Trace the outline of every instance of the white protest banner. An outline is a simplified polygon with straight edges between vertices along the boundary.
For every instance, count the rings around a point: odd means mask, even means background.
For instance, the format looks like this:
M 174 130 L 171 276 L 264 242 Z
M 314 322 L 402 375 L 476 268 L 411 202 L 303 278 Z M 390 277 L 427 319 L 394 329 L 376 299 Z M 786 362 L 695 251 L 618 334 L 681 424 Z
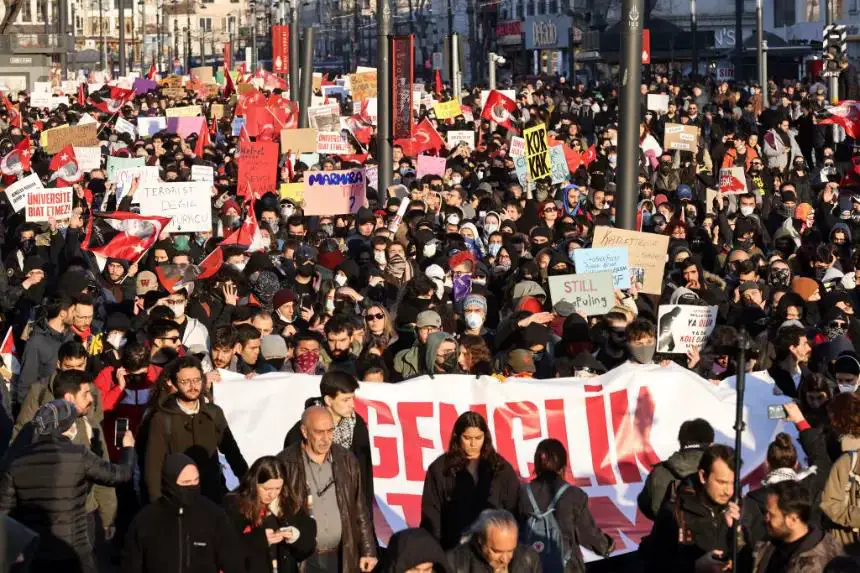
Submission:
M 525 150 L 525 142 L 524 138 L 517 136 L 513 136 L 510 141 L 509 154 L 512 157 L 523 157 Z
M 175 182 L 167 183 L 161 182 L 155 185 L 140 185 L 136 193 L 140 206 L 140 214 L 145 215 L 154 215 L 173 218 L 167 228 L 170 233 L 183 233 L 212 231 L 211 208 L 211 185 L 203 182 Z
M 449 131 L 447 134 L 447 148 L 453 150 L 457 145 L 464 143 L 471 150 L 475 150 L 475 132 L 471 130 L 460 130 L 458 131 Z
M 210 184 L 214 184 L 214 168 L 209 165 L 192 165 L 191 172 L 191 180 L 197 182 L 205 182 Z
M 5 189 L 6 196 L 12 207 L 13 211 L 17 213 L 27 205 L 27 198 L 29 193 L 43 191 L 44 187 L 37 174 L 34 173 L 17 181 Z
M 701 350 L 715 326 L 718 310 L 718 306 L 686 305 L 660 305 L 659 310 L 657 330 L 657 353 L 685 354 L 694 349 Z
M 659 113 L 664 113 L 668 111 L 669 98 L 669 94 L 647 94 L 647 109 Z
M 736 394 L 730 379 L 717 386 L 674 364 L 665 367 L 627 363 L 596 379 L 510 380 L 503 384 L 492 378 L 469 375 L 441 375 L 417 378 L 397 384 L 361 383 L 356 395 L 356 411 L 367 423 L 374 476 L 375 530 L 382 544 L 386 544 L 391 534 L 406 527 L 417 527 L 421 519 L 421 498 L 428 465 L 446 451 L 454 422 L 460 414 L 473 409 L 486 419 L 497 450 L 513 467 L 521 481 L 529 480 L 536 446 L 543 438 L 558 438 L 568 450 L 569 462 L 564 478 L 585 491 L 597 526 L 615 541 L 615 555 L 635 551 L 641 539 L 649 533 L 653 524 L 638 511 L 636 500 L 652 467 L 678 450 L 677 430 L 685 420 L 701 417 L 711 422 L 719 443 L 733 443 Z M 320 376 L 275 373 L 256 376 L 251 383 L 240 374 L 222 370 L 216 397 L 245 460 L 250 461 L 282 451 L 285 435 L 301 417 L 305 399 L 319 395 Z M 765 372 L 747 374 L 741 476 L 746 484 L 761 479 L 768 444 L 780 430 L 796 435 L 792 424 L 767 418 L 767 405 L 785 403 L 787 399 L 773 395 L 774 383 Z M 228 476 L 228 488 L 237 484 L 234 476 Z M 586 552 L 589 562 L 599 558 Z
M 309 127 L 322 131 L 339 131 L 340 125 L 339 104 L 320 105 L 322 106 L 311 107 L 307 109 Z
M 139 117 L 137 120 L 137 128 L 141 137 L 148 137 L 166 129 L 167 127 L 167 117 Z
M 101 147 L 93 146 L 82 147 L 74 146 L 73 149 L 78 163 L 78 167 L 83 171 L 89 171 L 101 168 Z
M 627 247 L 608 247 L 606 248 L 579 248 L 574 250 L 574 257 L 575 269 L 577 273 L 588 273 L 608 271 L 613 273 L 613 286 L 617 289 L 630 289 L 630 278 Z
M 339 131 L 318 131 L 316 135 L 316 153 L 339 154 L 350 154 L 351 150 L 348 138 Z
M 593 272 L 553 276 L 549 276 L 549 286 L 551 299 L 553 306 L 561 301 L 570 302 L 575 308 L 589 316 L 593 316 L 606 314 L 615 305 L 615 299 L 613 287 L 613 272 Z
M 64 94 L 69 95 L 76 95 L 79 84 L 78 80 L 63 80 L 61 83 L 61 88 Z
M 719 189 L 721 193 L 728 194 L 743 194 L 747 193 L 747 184 L 745 172 L 743 167 L 732 167 L 730 168 L 722 168 L 719 172 Z
M 27 193 L 26 202 L 26 222 L 47 222 L 52 217 L 57 220 L 70 219 L 72 211 L 72 194 L 73 190 L 70 186 L 62 188 L 33 188 Z
M 117 117 L 116 122 L 115 128 L 118 133 L 126 133 L 132 136 L 132 137 L 136 137 L 136 130 L 135 125 L 121 117 Z

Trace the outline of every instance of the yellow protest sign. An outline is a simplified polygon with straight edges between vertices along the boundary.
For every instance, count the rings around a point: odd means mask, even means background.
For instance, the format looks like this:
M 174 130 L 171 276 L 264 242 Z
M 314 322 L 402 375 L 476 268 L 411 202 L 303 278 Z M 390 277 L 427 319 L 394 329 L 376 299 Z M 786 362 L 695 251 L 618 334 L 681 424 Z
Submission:
M 304 195 L 304 185 L 303 181 L 298 183 L 281 183 L 279 190 L 281 199 L 290 201 L 297 205 L 301 205 L 303 203 Z
M 191 106 L 177 107 L 165 109 L 165 113 L 166 117 L 193 117 L 201 114 L 201 107 L 198 105 L 193 105 Z
M 450 119 L 462 114 L 459 100 L 455 99 L 445 102 L 437 102 L 433 107 L 437 120 L 443 120 Z
M 354 102 L 361 102 L 369 98 L 376 97 L 377 93 L 377 71 L 363 72 L 350 75 L 351 90 Z
M 548 145 L 547 144 L 547 131 L 544 124 L 540 124 L 524 130 L 523 135 L 525 142 L 525 151 L 524 155 L 526 159 L 528 176 L 531 181 L 535 181 L 541 178 L 551 176 L 551 165 Z

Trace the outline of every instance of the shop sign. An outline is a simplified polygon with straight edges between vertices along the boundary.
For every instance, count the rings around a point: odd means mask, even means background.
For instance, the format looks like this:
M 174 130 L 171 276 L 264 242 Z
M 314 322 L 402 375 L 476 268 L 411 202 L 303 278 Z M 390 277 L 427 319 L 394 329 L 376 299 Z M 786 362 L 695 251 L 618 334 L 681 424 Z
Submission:
M 525 22 L 525 45 L 526 49 L 555 49 L 568 47 L 568 38 L 571 21 L 569 17 L 556 15 L 552 16 L 544 16 L 531 18 L 527 18 Z
M 522 23 L 519 19 L 499 22 L 496 27 L 496 40 L 498 45 L 519 45 L 522 41 Z

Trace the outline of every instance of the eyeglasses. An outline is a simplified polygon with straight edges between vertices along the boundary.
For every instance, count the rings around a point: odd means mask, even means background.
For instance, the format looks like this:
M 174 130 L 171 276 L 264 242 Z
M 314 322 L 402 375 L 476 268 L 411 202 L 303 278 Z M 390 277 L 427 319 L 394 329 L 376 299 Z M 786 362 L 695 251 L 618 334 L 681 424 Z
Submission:
M 193 386 L 202 386 L 202 377 L 197 377 L 195 378 L 188 379 L 182 380 L 177 380 L 177 384 L 184 387 Z
M 548 207 L 544 208 L 544 213 L 549 213 L 558 211 L 557 210 L 557 208 L 553 206 Z
M 365 317 L 366 321 L 370 322 L 372 320 L 383 320 L 384 318 L 384 314 L 382 313 L 379 313 L 375 314 L 367 314 Z

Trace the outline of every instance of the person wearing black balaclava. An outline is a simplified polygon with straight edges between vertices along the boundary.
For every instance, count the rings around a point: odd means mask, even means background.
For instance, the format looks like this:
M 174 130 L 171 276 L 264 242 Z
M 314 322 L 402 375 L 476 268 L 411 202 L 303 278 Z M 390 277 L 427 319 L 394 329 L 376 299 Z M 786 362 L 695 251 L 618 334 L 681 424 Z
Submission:
M 610 313 L 604 317 L 605 324 L 602 326 L 605 334 L 602 344 L 595 354 L 595 358 L 603 364 L 607 370 L 614 368 L 624 363 L 628 358 L 626 342 L 626 317 L 618 313 Z
M 126 536 L 122 570 L 133 573 L 244 573 L 245 567 L 240 540 L 225 511 L 218 505 L 201 495 L 199 473 L 192 459 L 183 454 L 171 454 L 165 458 L 162 470 L 161 496 L 136 515 Z

